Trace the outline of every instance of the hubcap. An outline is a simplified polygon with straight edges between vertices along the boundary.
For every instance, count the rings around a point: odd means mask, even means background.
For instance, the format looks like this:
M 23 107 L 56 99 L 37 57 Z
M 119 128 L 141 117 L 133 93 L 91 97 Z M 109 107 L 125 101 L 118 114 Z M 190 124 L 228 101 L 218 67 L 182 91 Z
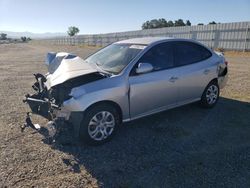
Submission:
M 206 94 L 206 98 L 209 105 L 210 103 L 210 105 L 215 103 L 218 97 L 218 87 L 215 85 L 211 85 L 207 90 Z
M 105 139 L 112 134 L 113 131 L 115 126 L 115 120 L 114 115 L 107 111 L 101 111 L 94 115 L 91 119 L 88 126 L 88 133 L 91 138 L 95 140 L 100 141 Z

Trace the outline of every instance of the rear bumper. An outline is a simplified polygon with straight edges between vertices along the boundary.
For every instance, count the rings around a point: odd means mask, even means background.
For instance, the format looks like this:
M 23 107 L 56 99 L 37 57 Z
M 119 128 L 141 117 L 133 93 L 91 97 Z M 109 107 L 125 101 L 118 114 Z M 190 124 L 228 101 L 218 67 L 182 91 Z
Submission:
M 226 76 L 222 76 L 218 78 L 218 84 L 220 88 L 221 89 L 222 89 L 226 86 L 228 79 L 228 74 L 224 75 Z
M 225 87 L 228 80 L 228 68 L 227 65 L 224 69 L 220 69 L 223 71 L 219 71 L 218 82 L 218 84 L 221 90 L 222 89 Z

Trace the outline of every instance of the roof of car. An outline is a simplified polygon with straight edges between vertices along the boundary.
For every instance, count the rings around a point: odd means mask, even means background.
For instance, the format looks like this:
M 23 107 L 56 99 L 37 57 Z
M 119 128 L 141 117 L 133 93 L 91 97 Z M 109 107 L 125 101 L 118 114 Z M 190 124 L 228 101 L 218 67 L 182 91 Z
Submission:
M 119 41 L 115 43 L 120 43 L 135 44 L 141 44 L 148 45 L 152 43 L 164 40 L 170 39 L 174 39 L 175 38 L 167 37 L 145 37 L 141 38 L 135 38 Z

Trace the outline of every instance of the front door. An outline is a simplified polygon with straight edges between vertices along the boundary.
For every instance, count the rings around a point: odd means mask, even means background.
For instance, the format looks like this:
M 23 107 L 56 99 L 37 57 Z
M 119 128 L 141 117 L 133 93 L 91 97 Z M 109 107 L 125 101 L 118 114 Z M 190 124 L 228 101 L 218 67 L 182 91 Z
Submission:
M 145 53 L 135 66 L 131 73 L 129 78 L 130 90 L 129 96 L 130 100 L 130 115 L 132 119 L 138 117 L 153 113 L 164 109 L 168 106 L 172 106 L 176 105 L 178 95 L 176 85 L 175 71 L 174 64 L 173 53 L 173 49 L 171 43 L 165 42 L 167 43 L 162 43 L 155 46 Z M 136 69 L 139 63 L 150 63 L 155 68 L 152 72 L 141 74 L 136 74 Z

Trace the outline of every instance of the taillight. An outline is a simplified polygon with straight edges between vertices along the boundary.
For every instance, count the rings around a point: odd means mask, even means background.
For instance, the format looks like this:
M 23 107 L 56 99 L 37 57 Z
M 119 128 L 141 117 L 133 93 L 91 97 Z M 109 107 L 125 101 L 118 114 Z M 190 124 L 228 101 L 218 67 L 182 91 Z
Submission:
M 226 67 L 228 65 L 228 61 L 225 61 Z

